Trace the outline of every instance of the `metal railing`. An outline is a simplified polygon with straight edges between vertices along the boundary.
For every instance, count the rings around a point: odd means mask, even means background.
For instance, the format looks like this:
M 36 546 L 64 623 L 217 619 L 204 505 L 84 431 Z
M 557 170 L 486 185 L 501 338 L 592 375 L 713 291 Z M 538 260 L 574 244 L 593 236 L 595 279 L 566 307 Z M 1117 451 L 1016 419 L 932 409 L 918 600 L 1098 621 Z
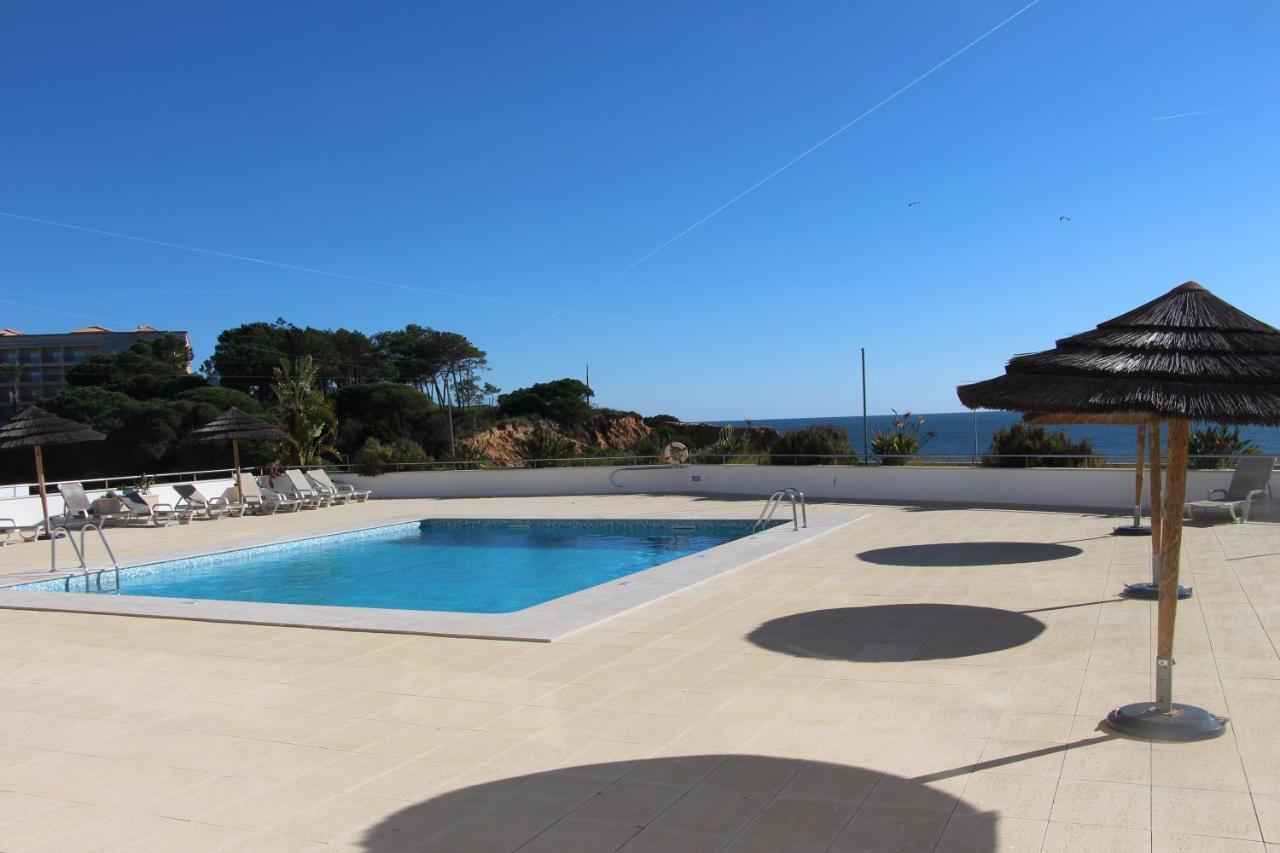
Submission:
M 102 575 L 109 569 L 105 567 L 96 570 L 89 567 L 86 558 L 87 549 L 85 539 L 86 533 L 90 530 L 96 531 L 111 563 L 110 571 L 114 573 L 116 591 L 120 589 L 120 567 L 101 525 L 89 521 L 79 528 L 80 537 L 78 546 L 70 530 L 64 526 L 55 527 L 50 532 L 50 555 L 51 563 L 50 572 L 57 572 L 57 542 L 63 538 L 67 540 L 76 556 L 79 570 L 79 576 L 84 578 L 85 593 L 90 591 L 90 575 L 96 575 L 96 591 L 102 591 Z M 70 591 L 72 578 L 78 576 L 71 570 L 64 579 L 66 590 Z
M 808 466 L 823 465 L 861 467 L 928 466 L 963 467 L 1041 467 L 1134 468 L 1134 454 L 983 454 L 976 459 L 970 453 L 875 456 L 865 460 L 861 454 L 832 454 L 711 453 L 694 451 L 684 465 L 785 465 Z M 347 472 L 361 474 L 430 471 L 533 469 L 559 467 L 612 467 L 644 470 L 667 467 L 658 455 L 607 455 L 525 459 L 504 461 L 486 460 L 441 460 L 424 462 L 380 463 L 375 466 L 364 466 L 352 463 L 326 464 L 325 469 L 334 473 Z M 1193 467 L 1229 468 L 1238 455 L 1197 455 L 1189 457 Z
M 807 529 L 807 509 L 805 505 L 804 493 L 795 487 L 789 487 L 773 492 L 770 496 L 752 528 L 753 533 L 767 528 L 782 500 L 786 499 L 790 500 L 793 516 L 793 529 L 797 532 L 801 527 L 800 517 L 797 513 L 797 499 L 800 512 L 803 517 L 803 526 Z
M 713 453 L 694 451 L 685 465 L 767 465 L 879 467 L 909 466 L 976 467 L 1043 467 L 1130 468 L 1134 467 L 1134 454 L 983 454 L 976 458 L 968 453 L 948 454 L 923 453 L 906 456 L 885 456 L 866 459 L 860 454 L 827 454 Z M 577 467 L 633 467 L 647 469 L 667 467 L 659 455 L 607 455 L 543 458 L 505 461 L 481 460 L 447 460 L 407 463 L 383 463 L 376 466 L 376 473 L 431 471 L 498 470 Z M 144 476 L 156 485 L 230 478 L 235 473 L 232 467 L 47 482 L 46 488 L 52 495 L 61 482 L 78 482 L 88 491 L 102 491 L 134 485 Z M 1197 455 L 1189 457 L 1192 468 L 1230 468 L 1237 455 Z M 12 490 L 15 494 L 0 494 L 0 501 L 27 498 L 36 494 L 37 483 L 0 484 L 0 492 Z M 329 472 L 375 473 L 372 469 L 353 463 L 330 463 L 323 466 Z M 266 469 L 242 468 L 244 474 L 254 476 L 264 474 Z M 1025 464 L 1036 460 L 1042 464 Z

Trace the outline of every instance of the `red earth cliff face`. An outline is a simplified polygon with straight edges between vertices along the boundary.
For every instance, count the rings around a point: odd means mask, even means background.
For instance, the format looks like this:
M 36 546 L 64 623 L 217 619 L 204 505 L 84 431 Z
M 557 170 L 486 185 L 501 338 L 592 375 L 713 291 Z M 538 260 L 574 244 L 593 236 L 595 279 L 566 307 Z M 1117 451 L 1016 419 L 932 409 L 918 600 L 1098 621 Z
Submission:
M 583 436 L 570 435 L 549 422 L 542 422 L 549 428 L 565 437 L 574 447 L 576 453 L 582 453 L 588 446 L 604 450 L 624 451 L 652 430 L 638 418 L 624 415 L 624 417 L 601 417 L 591 424 Z M 496 425 L 461 442 L 485 460 L 507 466 L 515 466 L 521 462 L 520 443 L 536 430 L 533 421 L 509 421 Z

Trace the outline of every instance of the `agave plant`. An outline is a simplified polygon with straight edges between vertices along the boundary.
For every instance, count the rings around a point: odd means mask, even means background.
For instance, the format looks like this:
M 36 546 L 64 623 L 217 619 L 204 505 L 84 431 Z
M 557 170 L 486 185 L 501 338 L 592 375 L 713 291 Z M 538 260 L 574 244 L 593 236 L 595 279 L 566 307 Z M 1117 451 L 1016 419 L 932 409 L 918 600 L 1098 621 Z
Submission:
M 892 409 L 894 417 L 891 428 L 887 431 L 877 431 L 872 440 L 872 449 L 883 465 L 905 465 L 908 461 L 908 457 L 913 456 L 937 434 L 930 430 L 921 432 L 925 420 L 924 416 L 914 416 L 909 410 L 901 414 Z
M 1242 455 L 1252 455 L 1260 452 L 1252 441 L 1241 438 L 1239 425 L 1229 428 L 1223 424 L 1204 426 L 1191 432 L 1189 439 L 1190 466 L 1194 468 L 1204 469 L 1233 467 L 1236 458 Z
M 529 435 L 519 441 L 518 448 L 521 458 L 525 460 L 525 466 L 531 468 L 560 466 L 568 463 L 548 460 L 564 460 L 578 455 L 574 443 L 549 424 L 539 421 Z
M 320 464 L 326 459 L 337 459 L 342 457 L 332 443 L 337 431 L 337 421 L 333 409 L 316 386 L 319 371 L 310 355 L 295 359 L 285 359 L 273 370 L 274 378 L 271 388 L 277 401 L 271 412 L 286 434 L 280 442 L 281 461 L 289 465 L 308 466 Z

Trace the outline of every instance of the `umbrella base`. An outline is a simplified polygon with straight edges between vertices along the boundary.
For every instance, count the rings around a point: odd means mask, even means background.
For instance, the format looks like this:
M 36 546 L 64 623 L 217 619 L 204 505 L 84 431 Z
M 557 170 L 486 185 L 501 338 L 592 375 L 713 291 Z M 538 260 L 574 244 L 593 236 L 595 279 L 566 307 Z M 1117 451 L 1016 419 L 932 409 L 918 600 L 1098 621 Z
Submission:
M 1137 599 L 1152 600 L 1158 600 L 1158 585 L 1149 582 L 1127 584 L 1122 594 L 1126 597 Z M 1182 600 L 1192 598 L 1194 589 L 1179 585 L 1177 599 Z
M 1140 702 L 1123 706 L 1110 712 L 1107 718 L 1108 727 L 1119 734 L 1149 740 L 1172 742 L 1184 742 L 1210 739 L 1223 735 L 1228 718 L 1215 715 L 1199 707 L 1173 703 L 1171 713 L 1160 713 L 1153 702 Z
M 1120 536 L 1151 536 L 1151 528 L 1148 526 L 1142 526 L 1127 525 L 1114 528 L 1114 534 Z

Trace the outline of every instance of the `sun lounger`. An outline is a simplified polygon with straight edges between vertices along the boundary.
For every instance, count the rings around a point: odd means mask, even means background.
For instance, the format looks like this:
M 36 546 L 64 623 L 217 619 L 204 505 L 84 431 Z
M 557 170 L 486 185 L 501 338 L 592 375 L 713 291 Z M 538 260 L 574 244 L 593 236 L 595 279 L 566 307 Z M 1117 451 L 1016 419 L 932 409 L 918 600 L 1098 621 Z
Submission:
M 328 491 L 340 499 L 358 502 L 367 501 L 371 493 L 369 490 L 357 490 L 352 485 L 345 483 L 334 483 L 326 471 L 322 468 L 307 470 L 304 476 L 318 489 Z
M 195 513 L 197 517 L 203 517 L 210 520 L 215 520 L 226 514 L 243 514 L 244 505 L 238 502 L 233 503 L 225 497 L 208 498 L 204 496 L 194 484 L 180 484 L 172 486 L 180 497 L 175 504 L 175 509 L 182 510 L 190 510 Z
M 302 502 L 285 497 L 269 489 L 264 490 L 260 485 L 257 480 L 250 476 L 242 476 L 242 492 L 241 499 L 247 510 L 259 514 L 273 514 L 280 510 L 287 511 L 298 511 Z
M 182 523 L 184 514 L 189 522 L 192 511 L 177 510 L 165 503 L 148 504 L 137 492 L 126 492 L 120 497 L 125 507 L 125 513 L 119 518 L 126 523 L 154 524 L 156 526 L 167 526 L 176 521 Z
M 1276 456 L 1242 456 L 1237 461 L 1235 470 L 1228 488 L 1210 490 L 1206 500 L 1186 503 L 1185 510 L 1193 519 L 1197 510 L 1209 510 L 1226 509 L 1235 523 L 1242 523 L 1248 520 L 1253 501 L 1261 497 L 1271 497 L 1270 480 L 1275 463 Z
M 264 492 L 268 490 L 277 495 L 298 502 L 298 509 L 317 509 L 327 504 L 322 497 L 309 489 L 304 492 L 299 491 L 294 485 L 291 479 L 281 474 L 274 477 L 267 477 L 262 484 Z
M 52 517 L 50 521 L 52 527 L 64 527 L 70 529 L 76 528 L 97 520 L 104 520 L 110 516 L 104 517 L 94 516 L 92 505 L 80 482 L 65 482 L 59 484 L 58 491 L 63 500 L 64 509 L 62 514 Z
M 314 492 L 325 497 L 331 505 L 345 504 L 352 499 L 352 495 L 324 485 L 321 481 L 312 476 L 312 471 L 300 472 L 309 486 Z
M 276 511 L 291 512 L 301 511 L 304 507 L 304 501 L 277 490 L 273 488 L 268 477 L 262 477 L 255 484 L 260 488 L 264 503 L 273 503 L 276 507 Z
M 331 496 L 315 489 L 299 469 L 287 469 L 283 474 L 292 488 L 289 496 L 313 501 L 315 507 L 324 507 L 334 504 Z

